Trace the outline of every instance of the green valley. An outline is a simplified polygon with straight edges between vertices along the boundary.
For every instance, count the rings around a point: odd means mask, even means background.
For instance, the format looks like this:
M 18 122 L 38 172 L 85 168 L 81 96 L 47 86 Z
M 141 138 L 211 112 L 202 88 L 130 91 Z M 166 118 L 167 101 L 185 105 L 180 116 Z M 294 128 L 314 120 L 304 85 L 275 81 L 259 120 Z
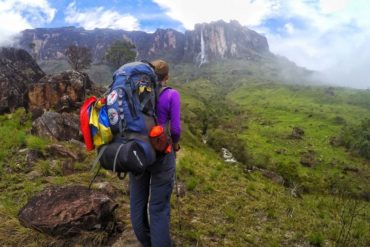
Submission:
M 174 192 L 172 198 L 172 233 L 177 246 L 370 246 L 370 174 L 369 143 L 370 91 L 314 85 L 307 80 L 311 72 L 292 68 L 289 79 L 281 73 L 282 67 L 274 63 L 231 60 L 197 67 L 189 64 L 174 65 L 170 84 L 181 92 L 183 131 L 181 144 L 183 149 L 178 153 L 177 170 L 177 181 L 183 193 L 177 198 Z M 85 156 L 83 160 L 74 163 L 75 174 L 65 176 L 61 170 L 64 158 L 48 157 L 47 148 L 51 141 L 30 135 L 31 116 L 19 108 L 15 113 L 4 115 L 0 118 L 1 147 L 0 154 L 0 221 L 0 242 L 5 246 L 109 246 L 113 241 L 106 233 L 87 232 L 78 239 L 69 240 L 53 238 L 22 227 L 17 220 L 18 211 L 34 194 L 48 185 L 80 184 L 88 186 L 92 175 L 90 165 L 95 157 L 95 153 L 86 154 L 83 148 L 67 142 L 58 143 Z M 116 212 L 124 230 L 129 229 L 127 180 L 121 183 L 112 172 L 100 171 L 97 182 L 108 181 L 117 191 L 116 200 L 120 205 Z M 35 150 L 46 158 L 28 166 L 23 149 Z M 235 164 L 226 163 L 220 153 L 223 147 L 231 151 L 239 162 Z M 30 179 L 29 173 L 36 170 L 38 175 Z

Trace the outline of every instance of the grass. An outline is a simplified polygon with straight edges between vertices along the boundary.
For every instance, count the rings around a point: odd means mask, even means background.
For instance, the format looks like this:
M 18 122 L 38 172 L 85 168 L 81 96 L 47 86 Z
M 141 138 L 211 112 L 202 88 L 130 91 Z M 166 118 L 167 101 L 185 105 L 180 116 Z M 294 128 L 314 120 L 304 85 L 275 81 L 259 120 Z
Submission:
M 291 175 L 293 171 L 301 179 L 306 189 L 318 191 L 326 190 L 331 186 L 329 178 L 341 179 L 345 177 L 355 182 L 350 186 L 359 193 L 368 191 L 368 186 L 359 186 L 363 188 L 357 190 L 358 184 L 366 184 L 367 176 L 370 172 L 369 162 L 360 157 L 351 154 L 344 148 L 330 145 L 330 139 L 338 135 L 346 124 L 356 124 L 369 114 L 369 109 L 361 105 L 348 104 L 352 90 L 338 89 L 339 99 L 335 97 L 331 99 L 324 97 L 325 87 L 302 87 L 267 84 L 261 84 L 247 86 L 231 93 L 228 97 L 241 106 L 249 116 L 247 123 L 248 129 L 239 134 L 253 155 L 253 161 L 261 166 L 271 169 L 279 170 L 290 169 L 287 173 Z M 316 155 L 316 165 L 313 169 L 300 166 L 301 155 L 311 149 Z M 294 126 L 304 130 L 304 135 L 302 141 L 289 138 Z M 354 174 L 340 174 L 345 166 L 355 166 L 362 171 Z M 339 123 L 334 120 L 342 119 Z
M 179 203 L 174 200 L 174 206 L 172 222 L 175 239 L 184 246 L 252 246 L 292 246 L 298 244 L 310 244 L 323 247 L 324 242 L 333 245 L 341 225 L 339 216 L 343 205 L 341 201 L 332 196 L 311 193 L 305 194 L 300 198 L 293 197 L 288 189 L 265 178 L 258 172 L 244 173 L 242 167 L 224 163 L 215 152 L 207 148 L 200 150 L 187 147 L 182 149 L 182 157 L 178 165 L 178 179 L 187 183 L 201 177 L 203 181 L 187 192 L 185 197 L 181 198 Z M 363 245 L 369 241 L 369 235 L 360 228 L 370 229 L 366 221 L 370 210 L 368 204 L 357 221 L 353 236 L 361 236 Z M 208 189 L 211 184 L 213 190 Z M 363 201 L 361 205 L 367 205 Z
M 368 160 L 349 151 L 344 147 L 330 144 L 333 137 L 338 136 L 346 126 L 357 126 L 370 112 L 368 91 L 274 83 L 270 82 L 279 67 L 268 63 L 262 66 L 247 62 L 234 61 L 229 63 L 208 65 L 198 69 L 190 65 L 180 65 L 173 68 L 174 73 L 171 85 L 181 91 L 182 107 L 182 147 L 177 160 L 177 176 L 179 183 L 184 185 L 186 192 L 178 201 L 173 194 L 171 225 L 173 237 L 178 246 L 370 246 L 370 207 L 363 194 L 370 190 L 368 182 L 370 166 Z M 62 158 L 46 156 L 46 160 L 40 160 L 29 166 L 25 163 L 25 154 L 18 151 L 27 148 L 47 152 L 45 147 L 50 141 L 30 135 L 31 120 L 24 112 L 20 110 L 12 114 L 0 116 L 0 133 L 4 138 L 0 138 L 0 219 L 3 223 L 0 229 L 0 242 L 6 246 L 56 246 L 62 244 L 64 240 L 52 238 L 22 227 L 17 220 L 17 213 L 30 197 L 48 185 L 89 184 L 91 178 L 90 165 L 96 154 L 87 154 L 86 160 L 74 162 L 75 174 L 62 177 L 61 166 Z M 111 173 L 102 170 L 96 181 L 108 181 L 119 190 L 117 216 L 121 222 L 128 223 L 128 210 L 127 179 L 123 184 Z M 223 162 L 219 148 L 224 145 L 237 155 L 238 150 L 245 152 L 244 161 L 236 165 Z M 76 242 L 82 246 L 94 243 L 98 245 L 106 240 L 106 235 L 99 233 L 87 233 Z M 285 178 L 285 184 L 270 181 L 255 167 L 271 170 Z M 311 168 L 300 165 L 301 157 L 311 150 L 314 154 L 315 166 Z M 289 138 L 295 126 L 305 131 L 302 139 Z M 27 172 L 38 170 L 43 175 L 30 180 L 25 179 Z M 78 147 L 60 142 L 67 148 L 76 151 Z M 262 78 L 261 72 L 270 66 L 266 78 Z M 203 134 L 209 138 L 205 145 L 201 140 Z
M 362 212 L 356 215 L 356 226 L 352 225 L 348 235 L 350 239 L 346 244 L 353 246 L 369 246 L 369 235 L 364 229 L 368 229 L 369 206 L 364 196 L 369 190 L 368 177 L 370 173 L 369 161 L 340 146 L 330 144 L 333 137 L 337 137 L 347 125 L 358 125 L 370 112 L 369 92 L 340 88 L 272 83 L 268 80 L 249 77 L 236 79 L 230 84 L 227 75 L 223 77 L 211 72 L 213 68 L 204 68 L 209 75 L 192 80 L 186 80 L 186 74 L 189 69 L 185 65 L 184 74 L 175 78 L 180 84 L 176 86 L 186 98 L 185 111 L 195 117 L 189 118 L 185 116 L 183 120 L 187 126 L 191 126 L 192 142 L 188 141 L 188 133 L 185 138 L 186 143 L 191 143 L 179 165 L 178 173 L 189 189 L 189 194 L 181 205 L 185 205 L 185 230 L 175 230 L 177 238 L 186 246 L 290 246 L 294 245 L 341 246 L 336 240 L 344 237 L 340 230 L 349 226 L 339 215 L 350 207 L 340 199 L 344 195 L 353 203 L 361 203 L 364 207 Z M 219 132 L 235 136 L 242 140 L 248 152 L 248 161 L 236 168 L 219 162 L 219 147 L 214 154 L 205 152 L 205 146 L 195 145 L 193 139 L 200 139 L 204 123 L 205 112 L 209 112 L 208 135 Z M 256 166 L 274 171 L 283 176 L 285 180 L 285 186 L 274 184 L 256 173 L 244 174 L 244 166 L 251 167 Z M 312 151 L 315 155 L 315 166 L 310 169 L 299 164 L 303 154 Z M 303 140 L 289 138 L 295 126 L 304 130 Z M 346 167 L 356 168 L 358 172 L 344 172 Z M 293 187 L 297 189 L 299 197 L 293 197 L 291 193 Z M 199 72 L 188 73 L 190 78 Z M 197 182 L 199 177 L 204 179 L 201 183 Z M 173 225 L 178 225 L 176 216 Z M 221 141 L 226 147 L 229 143 Z M 224 111 L 217 111 L 220 107 Z

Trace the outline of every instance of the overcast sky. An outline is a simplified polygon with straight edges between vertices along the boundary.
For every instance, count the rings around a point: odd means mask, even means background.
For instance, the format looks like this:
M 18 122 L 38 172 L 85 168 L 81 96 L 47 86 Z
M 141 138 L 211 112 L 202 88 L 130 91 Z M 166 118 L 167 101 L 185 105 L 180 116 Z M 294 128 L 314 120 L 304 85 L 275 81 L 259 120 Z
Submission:
M 0 45 L 5 45 L 20 31 L 28 28 L 72 26 L 82 27 L 86 29 L 105 28 L 132 30 L 140 30 L 152 32 L 157 28 L 173 28 L 180 31 L 191 30 L 196 23 L 209 22 L 222 19 L 226 21 L 235 20 L 248 27 L 261 33 L 267 37 L 272 52 L 287 57 L 298 65 L 311 69 L 322 71 L 328 76 L 329 80 L 340 85 L 362 88 L 370 88 L 370 0 L 217 0 L 211 1 L 189 0 L 41 0 L 0 0 Z

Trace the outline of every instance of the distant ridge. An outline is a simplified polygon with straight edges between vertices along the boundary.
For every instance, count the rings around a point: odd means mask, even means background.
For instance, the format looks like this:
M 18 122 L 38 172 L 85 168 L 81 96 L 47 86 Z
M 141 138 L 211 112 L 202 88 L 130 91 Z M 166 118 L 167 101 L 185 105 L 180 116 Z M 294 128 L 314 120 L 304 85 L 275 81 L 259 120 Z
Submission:
M 137 59 L 152 59 L 160 57 L 164 58 L 173 63 L 188 62 L 192 62 L 200 64 L 215 61 L 222 59 L 236 58 L 241 59 L 251 59 L 256 56 L 270 53 L 268 43 L 266 38 L 260 34 L 241 25 L 236 21 L 232 21 L 228 23 L 220 20 L 215 22 L 199 24 L 195 25 L 194 30 L 183 33 L 172 29 L 158 29 L 153 33 L 148 33 L 140 31 L 132 31 L 105 29 L 86 30 L 82 28 L 71 27 L 27 29 L 22 32 L 17 46 L 26 50 L 40 61 L 60 59 L 64 57 L 64 51 L 69 45 L 74 44 L 81 46 L 86 46 L 90 48 L 94 57 L 95 62 L 101 62 L 108 47 L 116 40 L 128 40 L 135 44 L 137 51 Z M 33 43 L 34 49 L 29 45 Z

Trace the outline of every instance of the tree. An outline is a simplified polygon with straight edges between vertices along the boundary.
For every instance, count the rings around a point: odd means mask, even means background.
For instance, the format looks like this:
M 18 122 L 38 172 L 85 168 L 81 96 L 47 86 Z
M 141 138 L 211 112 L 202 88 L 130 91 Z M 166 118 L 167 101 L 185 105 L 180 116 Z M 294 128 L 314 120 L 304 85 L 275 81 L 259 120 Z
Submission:
M 85 69 L 89 68 L 92 62 L 92 55 L 90 49 L 86 47 L 80 47 L 76 45 L 71 45 L 66 49 L 65 53 L 68 62 L 72 68 L 73 69 L 77 71 L 81 71 Z
M 136 53 L 134 50 L 135 49 L 135 45 L 128 41 L 124 40 L 122 41 L 117 41 L 112 44 L 107 51 L 106 55 L 106 59 L 108 63 L 113 69 L 117 69 L 122 65 L 135 59 Z

